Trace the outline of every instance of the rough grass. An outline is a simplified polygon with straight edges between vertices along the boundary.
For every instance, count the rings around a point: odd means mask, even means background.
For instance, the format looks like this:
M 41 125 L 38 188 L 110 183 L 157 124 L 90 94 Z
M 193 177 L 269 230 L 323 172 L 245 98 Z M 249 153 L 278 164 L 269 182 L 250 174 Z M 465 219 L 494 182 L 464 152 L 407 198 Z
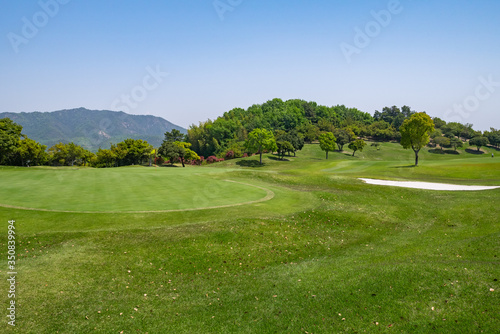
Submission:
M 391 166 L 412 164 L 396 144 L 384 144 L 379 152 L 370 147 L 354 158 L 342 153 L 331 153 L 328 162 L 317 145 L 308 145 L 294 158 L 279 162 L 269 155 L 264 159 L 266 166 L 257 168 L 241 166 L 236 160 L 190 171 L 218 180 L 224 177 L 271 189 L 276 195 L 271 201 L 238 207 L 175 213 L 99 214 L 40 212 L 0 208 L 0 216 L 6 227 L 8 219 L 16 219 L 18 246 L 17 331 L 25 333 L 192 333 L 275 333 L 402 332 L 406 333 L 495 332 L 500 326 L 500 255 L 499 190 L 472 192 L 431 191 L 366 185 L 355 178 L 363 176 L 475 184 L 500 184 L 500 170 L 494 157 L 440 155 L 424 152 L 420 167 L 393 173 Z M 0 239 L 2 258 L 6 253 L 6 232 Z M 2 332 L 14 332 L 2 319 Z M 130 173 L 147 173 L 147 168 L 133 168 Z M 6 280 L 1 280 L 0 290 L 7 291 Z M 10 170 L 1 169 L 0 177 L 4 178 Z M 146 192 L 153 202 L 156 192 Z M 122 173 L 119 169 L 108 173 Z

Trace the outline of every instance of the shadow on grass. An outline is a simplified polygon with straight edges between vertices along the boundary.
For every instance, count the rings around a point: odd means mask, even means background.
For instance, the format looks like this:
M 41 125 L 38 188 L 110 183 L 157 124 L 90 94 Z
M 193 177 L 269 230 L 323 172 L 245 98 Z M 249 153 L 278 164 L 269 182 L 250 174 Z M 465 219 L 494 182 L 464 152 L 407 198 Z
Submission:
M 236 165 L 244 167 L 250 167 L 254 168 L 261 167 L 265 166 L 265 164 L 260 164 L 260 162 L 256 160 L 240 160 L 236 162 Z
M 496 147 L 489 145 L 488 147 L 489 149 L 493 149 L 497 151 L 500 151 L 500 147 Z
M 477 149 L 472 149 L 468 148 L 465 150 L 467 153 L 479 155 L 484 154 L 486 153 L 480 150 L 479 152 Z
M 428 151 L 429 153 L 438 154 L 451 154 L 456 155 L 461 154 L 457 151 L 455 151 L 451 149 L 442 150 L 440 149 L 429 149 Z
M 414 168 L 418 166 L 412 165 L 407 165 L 405 166 L 393 166 L 389 168 L 399 168 L 397 169 L 402 168 Z
M 270 156 L 272 157 L 267 157 L 271 160 L 278 161 L 290 161 L 290 160 L 285 158 L 281 159 L 281 158 L 274 156 Z

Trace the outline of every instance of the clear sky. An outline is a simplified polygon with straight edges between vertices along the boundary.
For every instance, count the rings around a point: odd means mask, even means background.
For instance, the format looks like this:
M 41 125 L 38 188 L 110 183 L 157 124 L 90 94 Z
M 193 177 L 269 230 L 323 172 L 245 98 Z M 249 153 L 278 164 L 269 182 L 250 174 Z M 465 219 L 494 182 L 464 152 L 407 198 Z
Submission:
M 217 117 L 235 107 L 246 108 L 276 97 L 284 99 L 298 98 L 329 106 L 341 104 L 371 113 L 384 107 L 408 105 L 413 109 L 451 121 L 474 124 L 475 129 L 500 128 L 500 0 L 444 0 L 440 1 L 394 0 L 351 1 L 317 0 L 165 0 L 159 1 L 103 0 L 60 0 L 22 1 L 0 0 L 0 111 L 50 111 L 75 108 L 122 110 L 132 114 L 148 114 L 160 116 L 182 127 Z

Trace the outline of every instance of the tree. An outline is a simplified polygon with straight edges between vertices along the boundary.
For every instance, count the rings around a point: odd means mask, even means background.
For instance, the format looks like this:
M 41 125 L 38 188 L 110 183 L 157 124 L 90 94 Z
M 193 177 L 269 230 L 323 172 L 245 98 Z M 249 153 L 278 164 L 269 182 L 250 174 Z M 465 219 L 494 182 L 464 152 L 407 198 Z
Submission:
M 67 144 L 64 144 L 60 142 L 51 147 L 48 151 L 50 156 L 50 160 L 54 163 L 61 165 L 68 165 L 72 166 L 79 160 L 83 160 L 87 154 L 86 155 L 86 150 L 82 147 L 71 142 Z
M 168 142 L 176 142 L 176 141 L 180 142 L 184 142 L 186 137 L 186 136 L 176 129 L 173 129 L 169 132 L 165 132 L 165 140 Z
M 328 132 L 324 133 L 319 136 L 320 148 L 324 151 L 326 152 L 326 159 L 328 159 L 328 152 L 330 151 L 334 151 L 336 146 L 335 145 L 336 139 L 333 133 L 331 132 Z
M 406 119 L 400 127 L 401 139 L 401 144 L 404 149 L 412 148 L 415 153 L 415 166 L 418 166 L 418 154 L 420 150 L 428 144 L 430 139 L 429 134 L 434 131 L 434 124 L 431 118 L 424 112 L 414 113 L 409 119 Z
M 446 146 L 450 146 L 450 142 L 451 143 L 449 138 L 441 136 L 440 136 L 433 139 L 436 144 L 440 146 L 441 150 L 441 152 L 443 151 L 443 147 Z
M 336 142 L 339 148 L 339 151 L 342 151 L 344 145 L 349 143 L 355 138 L 355 134 L 354 133 L 351 129 L 347 128 L 342 128 L 344 129 L 336 129 L 333 134 L 336 139 Z
M 304 145 L 304 140 L 303 135 L 299 134 L 295 129 L 288 132 L 281 130 L 276 131 L 275 136 L 276 143 L 285 141 L 291 144 L 291 147 L 287 145 L 288 149 L 287 147 L 286 153 L 287 151 L 290 155 L 290 152 L 293 152 L 295 157 L 297 151 L 302 149 Z M 279 150 L 279 145 L 278 148 Z
M 107 167 L 111 167 L 115 166 L 117 157 L 116 156 L 112 149 L 102 149 L 100 147 L 95 157 L 95 161 L 93 162 L 93 166 L 99 168 Z
M 190 149 L 191 145 L 190 143 L 182 142 L 170 142 L 165 140 L 162 144 L 162 146 L 158 149 L 158 153 L 164 158 L 168 159 L 172 165 L 175 161 L 179 160 L 185 168 L 185 162 L 191 160 L 199 160 L 200 158 L 194 151 Z
M 9 163 L 14 157 L 18 147 L 19 147 L 21 138 L 23 135 L 21 134 L 22 130 L 22 126 L 17 124 L 8 118 L 0 119 L 0 164 L 5 164 Z
M 319 132 L 319 128 L 314 125 L 309 123 L 299 128 L 299 132 L 300 130 L 302 132 L 304 136 L 304 140 L 310 143 L 311 143 L 318 138 Z
M 277 148 L 278 157 L 280 157 L 280 159 L 283 159 L 286 152 L 290 152 L 294 151 L 294 147 L 293 146 L 290 142 L 286 141 L 278 141 L 276 142 Z
M 158 151 L 161 157 L 166 158 L 164 159 L 169 160 L 171 165 L 182 156 L 184 156 L 185 150 L 181 147 L 172 142 L 170 142 L 164 141 Z
M 125 165 L 131 165 L 140 164 L 144 160 L 148 158 L 153 148 L 148 142 L 140 139 L 131 139 L 129 138 L 117 144 L 115 150 L 121 153 L 123 157 L 119 162 L 120 164 Z M 123 155 L 124 151 L 126 153 Z
M 380 149 L 380 145 L 382 145 L 378 142 L 374 142 L 369 146 L 374 147 L 378 150 Z
M 185 167 L 185 161 L 198 160 L 201 158 L 194 151 L 190 149 L 191 145 L 190 143 L 182 142 L 177 142 L 173 143 L 183 150 L 180 150 L 181 154 L 179 154 L 179 158 L 181 161 L 183 167 Z
M 456 152 L 457 148 L 458 147 L 463 147 L 463 142 L 459 138 L 453 137 L 451 138 L 450 139 L 450 145 L 455 148 L 454 149 Z
M 478 147 L 477 148 L 478 153 L 479 152 L 481 147 L 483 146 L 487 146 L 489 143 L 489 141 L 487 137 L 481 136 L 477 136 L 469 140 L 469 145 Z
M 362 152 L 364 147 L 366 146 L 366 142 L 365 141 L 361 139 L 358 139 L 353 142 L 350 143 L 348 147 L 349 147 L 349 149 L 353 150 L 353 152 L 352 156 L 354 156 L 355 153 L 358 149 L 361 153 Z
M 21 161 L 20 162 L 23 167 L 25 164 L 29 167 L 30 165 L 35 166 L 45 164 L 48 160 L 48 155 L 45 151 L 47 147 L 29 138 L 25 138 L 21 140 L 17 152 Z
M 262 154 L 264 150 L 269 150 L 273 151 L 277 149 L 277 147 L 274 136 L 271 131 L 266 129 L 258 128 L 250 132 L 248 136 L 248 141 L 247 139 L 246 145 L 249 150 L 257 150 L 260 155 L 260 163 L 262 166 Z

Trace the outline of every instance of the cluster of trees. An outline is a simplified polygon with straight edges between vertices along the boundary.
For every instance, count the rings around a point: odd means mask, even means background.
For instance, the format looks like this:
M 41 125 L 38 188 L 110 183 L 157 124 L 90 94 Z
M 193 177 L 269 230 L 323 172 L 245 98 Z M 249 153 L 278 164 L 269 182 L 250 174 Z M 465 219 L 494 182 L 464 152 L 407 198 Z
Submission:
M 154 154 L 154 150 L 152 146 L 145 141 L 138 139 L 127 139 L 115 145 L 111 145 L 111 149 L 100 149 L 95 154 L 72 142 L 68 143 L 58 143 L 49 148 L 29 138 L 22 133 L 22 126 L 14 122 L 8 118 L 0 119 L 0 164 L 6 165 L 25 166 L 51 165 L 60 166 L 88 165 L 96 167 L 111 167 L 142 163 L 144 160 L 151 159 Z
M 251 132 L 256 129 L 267 129 L 275 134 L 277 143 L 281 142 L 280 152 L 295 152 L 301 144 L 294 145 L 293 141 L 283 139 L 283 133 L 289 134 L 295 138 L 299 137 L 306 142 L 312 142 L 317 140 L 322 132 L 331 132 L 335 129 L 344 129 L 351 128 L 353 132 L 358 132 L 373 123 L 374 119 L 369 113 L 362 112 L 355 108 L 348 108 L 342 105 L 331 107 L 321 106 L 316 103 L 297 99 L 285 101 L 274 99 L 260 105 L 253 105 L 246 110 L 239 108 L 232 109 L 213 121 L 209 120 L 192 126 L 188 129 L 187 142 L 192 143 L 192 149 L 200 155 L 205 156 L 215 155 L 223 158 L 228 151 L 234 151 L 237 157 L 242 156 L 246 149 L 247 141 Z M 296 149 L 292 150 L 285 142 L 289 142 Z

